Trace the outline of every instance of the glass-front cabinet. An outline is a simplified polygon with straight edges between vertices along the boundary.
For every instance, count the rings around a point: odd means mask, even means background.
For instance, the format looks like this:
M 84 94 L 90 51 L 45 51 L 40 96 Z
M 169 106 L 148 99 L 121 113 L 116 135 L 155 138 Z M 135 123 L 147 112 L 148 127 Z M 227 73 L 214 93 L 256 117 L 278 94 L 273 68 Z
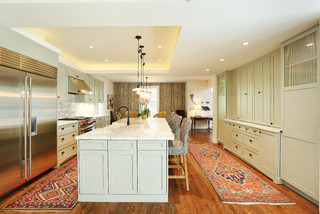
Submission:
M 316 83 L 317 81 L 317 38 L 319 32 L 315 31 L 291 43 L 284 46 L 284 80 L 285 78 L 284 85 L 285 87 L 292 86 L 307 84 Z

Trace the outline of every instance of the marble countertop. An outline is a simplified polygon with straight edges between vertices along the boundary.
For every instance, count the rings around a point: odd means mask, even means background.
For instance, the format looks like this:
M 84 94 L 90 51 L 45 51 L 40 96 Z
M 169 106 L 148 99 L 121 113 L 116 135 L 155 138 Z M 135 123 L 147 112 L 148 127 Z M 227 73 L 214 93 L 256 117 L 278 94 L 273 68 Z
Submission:
M 84 117 L 82 116 L 87 117 L 91 117 L 95 118 L 102 117 L 110 117 L 110 114 L 103 114 L 99 115 L 93 114 L 87 114 L 85 115 L 76 115 L 76 117 L 79 116 Z
M 58 126 L 62 126 L 70 124 L 77 123 L 80 121 L 76 120 L 58 120 L 57 125 Z
M 145 120 L 138 118 L 130 118 L 130 126 L 127 126 L 127 118 L 123 118 L 109 126 L 102 128 L 94 129 L 94 130 L 76 137 L 77 140 L 86 139 L 97 139 L 120 140 L 173 140 L 174 137 L 168 124 L 165 118 L 149 118 Z
M 241 121 L 228 119 L 224 119 L 224 121 L 233 123 L 245 126 L 259 129 L 271 132 L 279 133 L 283 131 L 281 129 L 267 126 L 258 124 L 245 122 Z

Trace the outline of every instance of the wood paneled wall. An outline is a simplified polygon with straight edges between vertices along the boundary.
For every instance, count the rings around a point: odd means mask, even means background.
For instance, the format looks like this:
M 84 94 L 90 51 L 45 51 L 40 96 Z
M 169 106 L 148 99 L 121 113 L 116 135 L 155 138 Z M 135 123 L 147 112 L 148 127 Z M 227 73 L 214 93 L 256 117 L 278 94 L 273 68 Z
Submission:
M 159 107 L 160 111 L 167 111 L 167 120 L 171 111 L 176 112 L 176 110 L 185 110 L 185 83 L 150 83 L 151 86 L 159 86 L 159 95 L 160 93 L 159 102 Z M 119 107 L 123 105 L 129 107 L 129 109 L 135 113 L 139 113 L 139 105 L 138 101 L 139 97 L 134 91 L 133 93 L 131 89 L 136 88 L 136 83 L 129 83 L 116 82 L 114 85 L 114 110 L 116 111 Z M 121 114 L 125 115 L 125 109 L 121 109 Z

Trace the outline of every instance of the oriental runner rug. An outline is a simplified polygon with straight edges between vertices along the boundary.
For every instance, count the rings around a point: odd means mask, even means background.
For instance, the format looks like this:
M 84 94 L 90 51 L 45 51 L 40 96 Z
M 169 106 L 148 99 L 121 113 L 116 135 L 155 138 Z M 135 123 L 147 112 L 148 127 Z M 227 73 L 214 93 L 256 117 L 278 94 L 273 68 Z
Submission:
M 210 143 L 203 144 L 188 144 L 190 151 L 196 160 L 211 183 L 216 192 L 223 203 L 242 204 L 259 204 L 282 205 L 290 205 L 295 203 L 283 194 L 256 175 L 251 171 L 231 157 L 225 151 Z
M 74 158 L 68 162 L 51 175 L 45 179 L 39 182 L 3 207 L 2 207 L 0 211 L 66 211 L 70 211 L 74 208 L 77 203 L 78 199 L 78 183 L 77 160 L 78 159 Z

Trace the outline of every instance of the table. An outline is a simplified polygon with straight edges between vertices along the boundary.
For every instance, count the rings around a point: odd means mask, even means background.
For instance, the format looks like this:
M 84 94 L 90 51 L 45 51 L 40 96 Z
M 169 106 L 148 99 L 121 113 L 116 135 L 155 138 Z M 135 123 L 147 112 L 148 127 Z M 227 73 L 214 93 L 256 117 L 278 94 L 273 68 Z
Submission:
M 210 125 L 210 121 L 214 120 L 213 119 L 212 117 L 207 117 L 193 116 L 195 117 L 191 117 L 192 123 L 192 129 L 195 130 L 196 130 L 196 121 L 200 121 L 204 120 L 207 121 L 208 125 L 208 130 L 211 130 Z

